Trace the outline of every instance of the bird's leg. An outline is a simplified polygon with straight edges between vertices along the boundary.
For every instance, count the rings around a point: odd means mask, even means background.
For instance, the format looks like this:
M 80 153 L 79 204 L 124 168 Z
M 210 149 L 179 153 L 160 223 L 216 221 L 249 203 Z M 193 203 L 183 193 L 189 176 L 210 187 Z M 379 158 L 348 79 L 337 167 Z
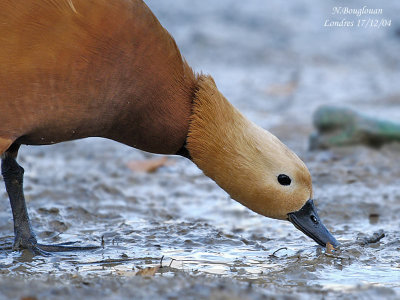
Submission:
M 2 162 L 2 173 L 6 188 L 9 197 L 13 215 L 15 239 L 13 249 L 30 248 L 38 243 L 31 227 L 23 192 L 23 177 L 24 169 L 20 167 L 11 153 L 7 152 L 3 155 Z
M 46 245 L 38 243 L 35 235 L 32 229 L 25 201 L 23 190 L 23 178 L 24 170 L 16 161 L 16 156 L 19 145 L 12 151 L 13 145 L 10 149 L 2 155 L 2 174 L 4 179 L 7 192 L 9 196 L 13 217 L 15 238 L 13 248 L 13 250 L 24 249 L 22 248 L 29 249 L 36 254 L 40 254 L 45 255 L 50 253 L 47 252 L 56 252 L 80 250 L 90 250 L 100 248 L 96 246 L 82 247 L 67 246 L 67 244 L 51 245 Z

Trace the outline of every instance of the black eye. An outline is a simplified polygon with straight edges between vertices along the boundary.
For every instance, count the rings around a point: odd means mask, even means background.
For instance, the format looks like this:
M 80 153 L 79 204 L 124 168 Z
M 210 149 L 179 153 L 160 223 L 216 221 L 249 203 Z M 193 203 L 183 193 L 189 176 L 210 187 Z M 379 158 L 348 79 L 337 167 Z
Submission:
M 282 185 L 289 185 L 291 184 L 291 180 L 290 177 L 284 174 L 280 174 L 278 177 L 278 182 Z

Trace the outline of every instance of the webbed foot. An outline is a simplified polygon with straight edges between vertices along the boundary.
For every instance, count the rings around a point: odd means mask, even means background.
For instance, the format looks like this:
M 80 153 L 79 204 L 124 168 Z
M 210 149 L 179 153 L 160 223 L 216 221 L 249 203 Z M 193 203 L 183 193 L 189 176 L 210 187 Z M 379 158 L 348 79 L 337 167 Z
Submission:
M 86 250 L 92 250 L 100 248 L 100 246 L 70 246 L 74 243 L 51 244 L 49 245 L 38 243 L 35 235 L 32 229 L 25 201 L 23 190 L 23 178 L 24 170 L 15 160 L 18 151 L 19 145 L 12 145 L 2 156 L 2 173 L 5 183 L 7 192 L 9 196 L 14 222 L 14 230 L 15 236 L 14 243 L 12 250 L 30 249 L 34 254 L 43 255 L 49 255 L 53 252 L 79 251 Z
M 16 235 L 12 249 L 14 251 L 18 251 L 22 249 L 26 249 L 30 250 L 33 254 L 39 255 L 48 256 L 55 252 L 61 252 L 82 251 L 95 250 L 101 248 L 101 246 L 96 246 L 92 245 L 86 246 L 72 246 L 78 242 L 68 242 L 56 244 L 46 244 L 38 243 L 34 234 L 31 232 L 28 236 Z

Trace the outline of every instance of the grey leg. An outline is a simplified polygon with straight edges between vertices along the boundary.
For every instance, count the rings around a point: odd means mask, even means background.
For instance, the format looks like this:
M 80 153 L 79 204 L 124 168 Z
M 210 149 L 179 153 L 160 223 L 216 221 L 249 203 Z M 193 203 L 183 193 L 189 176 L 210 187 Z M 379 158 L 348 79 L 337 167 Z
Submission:
M 15 159 L 6 153 L 4 158 L 2 160 L 2 173 L 5 183 L 7 192 L 9 196 L 14 222 L 14 229 L 15 239 L 13 248 L 14 250 L 22 248 L 31 248 L 37 245 L 37 240 L 31 226 L 25 202 L 23 191 L 23 179 L 24 169 L 20 166 L 18 164 Z
M 50 245 L 46 245 L 38 243 L 35 235 L 32 229 L 25 201 L 23 190 L 23 179 L 24 169 L 15 161 L 19 146 L 12 145 L 9 150 L 2 155 L 2 163 L 1 168 L 6 188 L 10 201 L 13 216 L 14 224 L 15 242 L 14 240 L 13 250 L 25 249 L 29 249 L 36 254 L 47 255 L 51 252 L 56 252 L 82 250 L 90 250 L 100 248 L 96 246 L 81 247 L 67 246 L 69 244 Z

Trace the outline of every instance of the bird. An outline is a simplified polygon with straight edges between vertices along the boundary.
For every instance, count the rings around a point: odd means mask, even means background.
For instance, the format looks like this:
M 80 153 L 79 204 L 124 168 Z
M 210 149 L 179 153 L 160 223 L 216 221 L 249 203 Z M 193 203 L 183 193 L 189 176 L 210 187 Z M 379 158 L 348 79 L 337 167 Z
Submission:
M 37 254 L 85 249 L 91 249 L 63 244 L 43 244 L 38 241 L 30 222 L 23 191 L 23 168 L 16 162 L 20 145 L 47 145 L 90 137 L 102 137 L 151 153 L 178 155 L 188 158 L 235 200 L 257 213 L 270 218 L 289 221 L 323 247 L 329 243 L 336 247 L 338 243 L 321 221 L 314 206 L 311 175 L 302 160 L 271 133 L 250 121 L 229 102 L 218 89 L 212 76 L 194 72 L 180 52 L 174 39 L 142 0 L 15 0 L 0 2 L 0 149 L 2 174 L 12 209 L 14 228 L 14 250 L 28 249 Z

